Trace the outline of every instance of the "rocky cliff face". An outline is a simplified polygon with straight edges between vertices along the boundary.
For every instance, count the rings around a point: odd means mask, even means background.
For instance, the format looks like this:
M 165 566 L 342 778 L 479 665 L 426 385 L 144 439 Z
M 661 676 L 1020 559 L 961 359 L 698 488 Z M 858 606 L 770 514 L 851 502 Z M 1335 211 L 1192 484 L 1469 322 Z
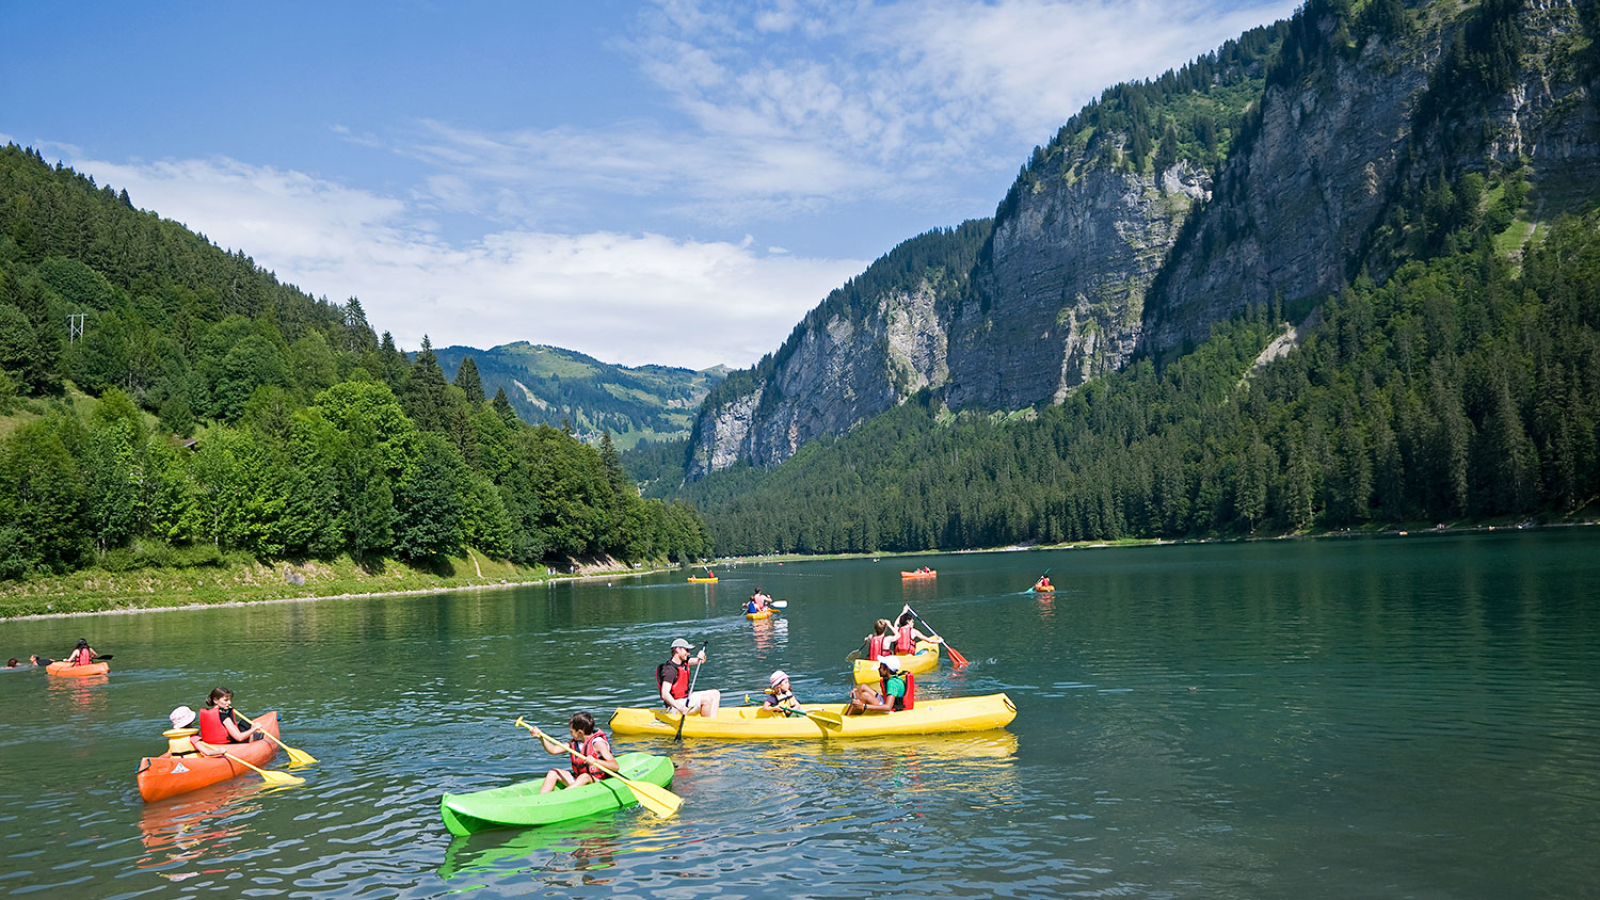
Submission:
M 953 408 L 973 406 L 1011 410 L 1041 402 L 1060 402 L 1072 388 L 1099 374 L 1120 368 L 1132 353 L 1139 338 L 1144 295 L 1195 202 L 1210 200 L 1210 177 L 1185 161 L 1154 177 L 1092 168 L 1078 180 L 1049 179 L 1021 196 L 1013 214 L 996 221 L 990 263 L 976 275 L 976 296 L 958 309 L 950 322 L 950 370 L 947 403 Z
M 950 407 L 1009 409 L 1060 401 L 1085 380 L 1122 367 L 1136 351 L 1160 354 L 1204 338 L 1212 325 L 1254 304 L 1327 297 L 1368 261 L 1376 235 L 1386 228 L 1405 239 L 1406 220 L 1395 208 L 1423 180 L 1497 165 L 1503 173 L 1528 164 L 1537 202 L 1559 203 L 1563 193 L 1591 196 L 1600 164 L 1600 123 L 1595 96 L 1600 51 L 1584 50 L 1592 36 L 1573 0 L 1530 0 L 1518 7 L 1494 0 L 1520 35 L 1516 74 L 1465 109 L 1453 98 L 1461 93 L 1461 34 L 1472 40 L 1474 8 L 1435 2 L 1416 15 L 1411 30 L 1353 38 L 1325 4 L 1309 4 L 1296 22 L 1308 51 L 1294 67 L 1281 70 L 1259 96 L 1256 119 L 1215 172 L 1182 157 L 1157 174 L 1124 159 L 1132 142 L 1128 133 L 1101 133 L 1041 167 L 1038 154 L 1001 207 L 987 245 L 959 292 L 940 287 L 948 265 L 918 282 L 879 292 L 853 307 L 815 309 L 746 394 L 703 406 L 693 442 L 691 479 L 743 460 L 765 467 L 781 462 L 814 437 L 844 432 L 925 387 L 936 390 Z M 1441 115 L 1418 114 L 1428 102 L 1446 111 Z
M 1427 44 L 1406 50 L 1374 36 L 1353 61 L 1336 56 L 1304 84 L 1268 87 L 1262 100 L 1260 128 L 1248 147 L 1225 162 L 1218 179 L 1218 200 L 1201 219 L 1191 238 L 1175 252 L 1150 300 L 1145 343 L 1158 352 L 1204 338 L 1210 325 L 1254 304 L 1336 292 L 1345 280 L 1347 263 L 1383 210 L 1410 136 L 1413 106 L 1427 84 L 1439 47 Z

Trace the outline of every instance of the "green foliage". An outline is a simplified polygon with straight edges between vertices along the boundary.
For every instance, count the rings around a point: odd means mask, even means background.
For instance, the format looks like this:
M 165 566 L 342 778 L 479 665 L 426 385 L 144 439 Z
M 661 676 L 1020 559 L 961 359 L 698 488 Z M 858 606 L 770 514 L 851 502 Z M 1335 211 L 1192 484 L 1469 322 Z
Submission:
M 241 253 L 227 254 L 178 225 L 135 210 L 122 196 L 13 145 L 0 152 L 0 406 L 60 392 L 64 374 L 95 396 L 83 416 L 59 403 L 0 442 L 0 579 L 67 572 L 93 562 L 110 571 L 218 565 L 230 554 L 262 559 L 351 557 L 377 567 L 386 556 L 433 562 L 471 547 L 491 556 L 533 565 L 548 552 L 615 554 L 628 559 L 705 557 L 712 550 L 704 523 L 691 511 L 641 499 L 620 474 L 615 449 L 604 455 L 551 428 L 534 432 L 519 421 L 502 392 L 492 407 L 477 408 L 461 387 L 449 386 L 427 343 L 414 366 L 387 333 L 377 339 L 357 299 L 335 306 L 280 284 Z M 83 339 L 66 348 L 66 314 L 88 312 Z M 146 427 L 147 411 L 159 411 L 159 427 Z M 170 436 L 197 436 L 191 449 Z
M 1295 352 L 1250 373 L 1258 352 L 1280 333 L 1280 324 L 1260 309 L 1214 329 L 1209 340 L 1160 371 L 1148 360 L 1094 382 L 1028 422 L 963 413 L 949 421 L 930 397 L 887 412 L 844 437 L 814 442 L 771 472 L 737 468 L 713 474 L 681 492 L 706 514 L 720 550 L 741 553 L 950 549 L 1031 541 L 1102 540 L 1365 527 L 1474 518 L 1563 516 L 1600 498 L 1600 216 L 1562 221 L 1524 260 L 1520 278 L 1480 240 L 1451 255 L 1406 264 L 1383 286 L 1365 278 L 1323 304 L 1321 322 Z

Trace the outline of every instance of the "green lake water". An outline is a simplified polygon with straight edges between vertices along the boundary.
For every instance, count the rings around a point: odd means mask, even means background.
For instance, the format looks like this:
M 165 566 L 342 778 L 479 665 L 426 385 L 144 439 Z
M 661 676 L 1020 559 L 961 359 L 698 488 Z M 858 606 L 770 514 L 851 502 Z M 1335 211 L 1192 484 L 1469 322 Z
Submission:
M 0 896 L 394 898 L 442 896 L 752 898 L 828 897 L 1443 898 L 1572 897 L 1600 895 L 1600 533 L 1590 528 L 1542 531 L 917 557 L 938 569 L 937 580 L 902 584 L 896 559 L 727 566 L 718 585 L 687 585 L 682 573 L 518 589 L 0 623 L 0 656 L 64 655 L 80 635 L 115 658 L 110 677 L 79 682 L 32 672 L 0 674 Z M 719 687 L 733 703 L 758 694 L 772 668 L 787 669 L 803 700 L 840 700 L 848 682 L 846 656 L 877 619 L 909 602 L 973 664 L 920 677 L 921 697 L 1008 692 L 1021 712 L 1006 732 L 788 745 L 619 738 L 619 749 L 670 753 L 678 765 L 679 816 L 661 821 L 636 808 L 558 828 L 450 838 L 438 815 L 439 796 L 535 778 L 557 761 L 511 724 L 520 715 L 557 732 L 573 711 L 651 704 L 653 668 L 675 636 L 710 644 L 700 688 Z M 254 776 L 147 806 L 134 787 L 138 758 L 161 751 L 168 710 L 198 705 L 215 684 L 232 688 L 242 712 L 281 711 L 286 741 L 321 758 L 300 787 L 265 790 Z M 738 603 L 758 585 L 791 604 L 773 623 L 747 623 Z M 1041 600 L 1025 590 L 1047 568 L 1060 591 Z

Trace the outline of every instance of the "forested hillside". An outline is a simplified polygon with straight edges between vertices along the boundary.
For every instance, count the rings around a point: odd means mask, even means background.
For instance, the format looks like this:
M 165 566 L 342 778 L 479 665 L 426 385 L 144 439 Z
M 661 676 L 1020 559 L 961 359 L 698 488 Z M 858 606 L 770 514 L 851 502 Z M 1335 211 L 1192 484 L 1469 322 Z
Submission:
M 0 150 L 0 551 L 0 579 L 98 565 L 112 569 L 213 563 L 232 551 L 265 560 L 323 558 L 344 554 L 374 564 L 389 556 L 424 562 L 468 549 L 525 564 L 568 554 L 612 554 L 628 560 L 699 558 L 711 552 L 703 521 L 684 505 L 640 500 L 607 441 L 590 448 L 557 429 L 520 422 L 504 394 L 490 400 L 448 383 L 427 341 L 414 362 L 370 326 L 357 299 L 331 304 L 278 281 L 242 253 L 226 253 L 180 225 L 136 209 L 128 197 L 15 145 Z
M 448 379 L 456 382 L 458 370 L 468 359 L 483 392 L 491 396 L 502 389 L 518 415 L 525 422 L 567 428 L 591 444 L 608 432 L 619 449 L 628 450 L 641 440 L 663 441 L 688 437 L 694 414 L 710 388 L 725 376 L 723 366 L 704 371 L 662 366 L 630 367 L 605 363 L 583 354 L 559 348 L 518 342 L 483 350 L 459 346 L 436 348 L 435 354 Z
M 944 412 L 928 393 L 843 437 L 814 442 L 774 471 L 736 468 L 688 486 L 684 493 L 708 515 L 719 551 L 729 553 L 913 550 L 1130 537 L 1171 537 L 1504 518 L 1559 519 L 1596 503 L 1600 485 L 1600 217 L 1562 221 L 1525 259 L 1520 272 L 1495 249 L 1480 220 L 1451 239 L 1470 245 L 1453 254 L 1406 265 L 1384 286 L 1362 279 L 1324 306 L 1321 324 L 1298 350 L 1251 372 L 1259 353 L 1284 332 L 1278 311 L 1262 307 L 1216 330 L 1201 347 L 1160 370 L 1149 360 L 1092 383 L 1065 402 L 1022 417 Z

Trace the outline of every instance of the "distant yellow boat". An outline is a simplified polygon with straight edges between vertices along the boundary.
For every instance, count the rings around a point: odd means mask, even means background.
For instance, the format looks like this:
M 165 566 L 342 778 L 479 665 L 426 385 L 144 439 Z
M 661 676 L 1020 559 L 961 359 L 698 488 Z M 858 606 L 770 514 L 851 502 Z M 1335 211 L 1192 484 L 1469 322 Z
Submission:
M 1005 693 L 969 697 L 917 701 L 911 710 L 889 713 L 867 713 L 851 716 L 843 715 L 844 704 L 804 704 L 799 709 L 829 712 L 840 715 L 842 723 L 839 727 L 805 716 L 787 716 L 759 706 L 723 707 L 714 718 L 691 715 L 683 723 L 682 736 L 738 740 L 842 739 L 863 737 L 988 731 L 1003 728 L 1016 717 L 1016 707 Z M 617 708 L 609 722 L 614 734 L 655 735 L 671 737 L 678 732 L 679 715 L 664 709 Z
M 716 583 L 718 580 L 716 576 L 708 577 L 697 577 L 691 576 L 686 580 L 690 583 Z

